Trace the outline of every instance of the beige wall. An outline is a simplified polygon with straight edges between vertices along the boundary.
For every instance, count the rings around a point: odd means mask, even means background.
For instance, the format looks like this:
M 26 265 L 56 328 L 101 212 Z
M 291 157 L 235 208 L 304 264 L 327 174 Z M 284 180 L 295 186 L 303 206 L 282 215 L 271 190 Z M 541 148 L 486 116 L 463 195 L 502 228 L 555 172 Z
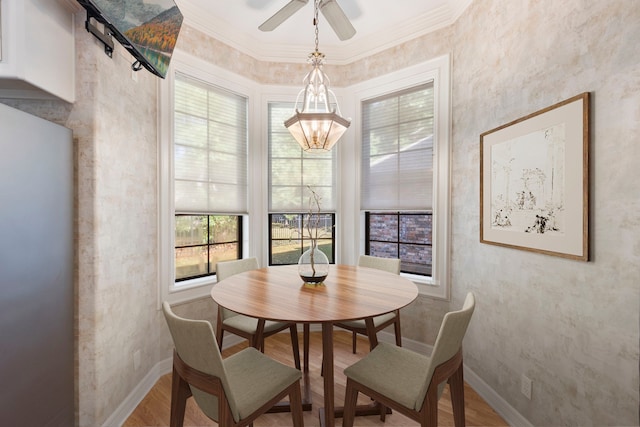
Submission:
M 637 270 L 640 263 L 640 191 L 637 163 L 640 159 L 640 6 L 635 0 L 504 1 L 475 1 L 455 24 L 453 63 L 453 233 L 452 274 L 454 306 L 460 303 L 468 289 L 478 294 L 478 307 L 465 342 L 465 363 L 534 425 L 638 425 L 638 365 L 640 289 Z M 585 91 L 592 93 L 591 160 L 591 260 L 586 263 L 479 243 L 479 134 Z M 524 373 L 534 381 L 531 402 L 519 392 L 519 378 Z
M 637 268 L 640 264 L 638 179 L 634 167 L 640 157 L 640 11 L 635 0 L 529 0 L 476 0 L 453 26 L 344 67 L 327 67 L 335 86 L 346 86 L 370 78 L 450 52 L 453 58 L 452 271 L 452 307 L 459 307 L 467 290 L 475 291 L 479 304 L 465 342 L 465 362 L 506 401 L 535 425 L 638 425 L 638 388 L 639 292 Z M 113 60 L 105 56 L 100 45 L 83 29 L 83 14 L 77 18 L 77 103 L 1 100 L 8 104 L 72 128 L 77 145 L 77 245 L 79 426 L 101 425 L 157 362 L 169 357 L 171 344 L 156 303 L 157 295 L 157 78 L 142 70 L 131 80 L 130 57 L 117 45 Z M 591 239 L 592 261 L 587 263 L 479 244 L 479 134 L 485 131 L 584 91 L 592 92 Z M 180 37 L 179 47 L 262 83 L 285 84 L 305 73 L 305 65 L 260 63 L 186 27 Z M 403 335 L 408 338 L 431 344 L 448 303 L 421 298 L 403 312 Z M 206 298 L 176 308 L 184 316 L 214 318 L 214 305 Z M 518 392 L 521 373 L 533 378 L 533 399 L 529 402 Z M 141 350 L 141 368 L 134 371 L 132 353 Z

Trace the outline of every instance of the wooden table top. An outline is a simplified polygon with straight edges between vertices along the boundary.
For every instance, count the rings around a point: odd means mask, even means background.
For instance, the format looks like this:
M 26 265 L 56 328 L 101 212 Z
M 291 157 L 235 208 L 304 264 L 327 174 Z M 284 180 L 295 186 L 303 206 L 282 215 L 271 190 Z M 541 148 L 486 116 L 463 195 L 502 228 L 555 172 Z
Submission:
M 374 269 L 347 265 L 331 265 L 328 276 L 323 285 L 315 287 L 305 286 L 298 274 L 297 265 L 273 266 L 241 273 L 227 278 L 212 287 L 211 295 L 216 303 L 230 310 L 249 316 L 269 320 L 306 323 L 332 322 L 366 318 L 390 312 L 408 305 L 418 296 L 417 286 L 411 281 L 398 275 Z

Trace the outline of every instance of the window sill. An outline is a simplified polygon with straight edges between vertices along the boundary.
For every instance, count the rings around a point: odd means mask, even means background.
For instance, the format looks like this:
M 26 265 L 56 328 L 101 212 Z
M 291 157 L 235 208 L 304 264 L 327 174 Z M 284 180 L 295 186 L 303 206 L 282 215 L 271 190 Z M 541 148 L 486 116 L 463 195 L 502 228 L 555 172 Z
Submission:
M 415 283 L 418 288 L 419 295 L 428 297 L 436 299 L 448 300 L 449 296 L 443 293 L 444 290 L 442 286 L 435 282 L 432 277 L 417 275 L 413 274 L 401 273 L 401 276 L 406 278 L 410 280 Z
M 167 296 L 167 301 L 171 304 L 175 304 L 187 302 L 194 300 L 203 298 L 210 295 L 212 287 L 218 281 L 214 275 L 206 277 L 178 282 L 174 283 L 169 289 L 169 292 Z

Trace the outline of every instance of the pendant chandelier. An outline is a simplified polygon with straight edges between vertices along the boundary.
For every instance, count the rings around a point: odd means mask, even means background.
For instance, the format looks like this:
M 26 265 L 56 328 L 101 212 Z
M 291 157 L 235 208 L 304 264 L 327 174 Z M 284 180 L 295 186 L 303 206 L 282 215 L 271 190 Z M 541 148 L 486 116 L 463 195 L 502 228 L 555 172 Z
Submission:
M 300 145 L 306 151 L 329 151 L 344 133 L 350 125 L 350 120 L 341 117 L 337 100 L 334 93 L 329 88 L 329 79 L 322 70 L 325 55 L 318 51 L 318 12 L 320 0 L 314 0 L 315 51 L 310 54 L 307 61 L 311 64 L 312 69 L 303 80 L 305 87 L 300 91 L 296 100 L 294 115 L 284 122 L 285 126 Z M 330 100 L 330 94 L 333 100 L 333 105 Z M 301 101 L 301 108 L 297 107 Z

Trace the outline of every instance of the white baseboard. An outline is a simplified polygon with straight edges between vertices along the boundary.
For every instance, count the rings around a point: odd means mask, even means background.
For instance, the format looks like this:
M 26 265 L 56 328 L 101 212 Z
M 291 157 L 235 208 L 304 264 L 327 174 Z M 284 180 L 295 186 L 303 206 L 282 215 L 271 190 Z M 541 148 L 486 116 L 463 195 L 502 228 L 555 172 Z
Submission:
M 464 369 L 464 379 L 487 403 L 490 406 L 511 426 L 518 427 L 533 427 L 533 425 L 504 399 L 499 395 L 481 378 L 472 370 L 465 366 Z
M 122 425 L 152 388 L 160 377 L 170 371 L 172 367 L 171 357 L 155 364 L 144 378 L 138 384 L 104 423 L 101 425 L 104 427 L 118 427 Z
M 170 357 L 161 361 L 154 365 L 144 378 L 138 384 L 104 423 L 101 427 L 121 427 L 135 409 L 156 383 L 161 376 L 171 372 L 172 368 L 172 358 Z M 224 338 L 223 349 L 233 346 L 243 341 L 243 338 L 230 334 Z
M 497 412 L 510 426 L 519 427 L 533 427 L 533 425 L 505 400 L 488 385 L 481 377 L 468 367 L 464 365 L 464 376 L 465 382 L 485 400 L 487 404 Z M 431 354 L 433 347 L 423 343 L 403 338 L 403 347 L 424 354 Z M 395 336 L 392 332 L 381 331 L 378 335 L 379 341 L 391 343 L 395 343 Z
M 170 357 L 157 363 L 103 424 L 103 427 L 121 427 L 142 400 L 149 392 L 161 376 L 171 372 L 172 361 Z M 465 366 L 464 371 L 465 381 L 511 426 L 522 427 L 533 427 L 533 425 L 499 395 L 473 371 Z M 403 347 L 424 354 L 430 354 L 433 347 L 423 343 L 403 338 Z M 230 335 L 224 339 L 224 349 L 233 346 L 243 341 L 241 337 Z M 395 343 L 395 337 L 393 333 L 382 331 L 377 335 L 381 342 Z M 322 331 L 320 325 L 313 324 L 310 328 L 312 332 Z

